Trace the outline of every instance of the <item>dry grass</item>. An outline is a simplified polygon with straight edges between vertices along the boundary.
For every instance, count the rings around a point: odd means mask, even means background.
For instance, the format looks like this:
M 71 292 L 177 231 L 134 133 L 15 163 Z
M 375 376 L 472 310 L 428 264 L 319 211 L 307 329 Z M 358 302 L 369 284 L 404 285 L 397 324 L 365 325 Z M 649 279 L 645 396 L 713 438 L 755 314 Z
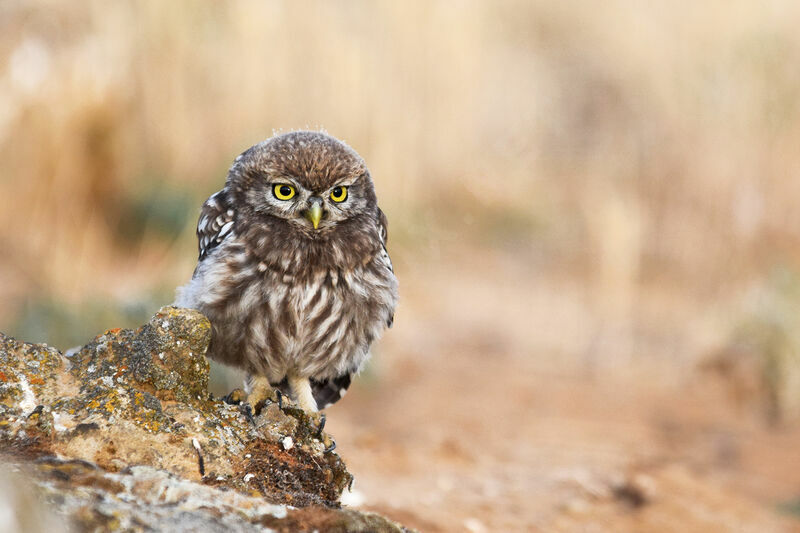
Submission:
M 193 226 L 200 202 L 220 187 L 233 156 L 277 130 L 321 127 L 352 144 L 368 161 L 390 222 L 391 247 L 404 287 L 404 342 L 481 330 L 465 350 L 496 348 L 534 358 L 556 353 L 578 373 L 616 372 L 642 363 L 663 370 L 662 380 L 680 383 L 709 352 L 740 336 L 740 324 L 752 322 L 752 292 L 771 291 L 775 268 L 796 279 L 800 270 L 800 59 L 800 4 L 792 1 L 671 3 L 616 0 L 591 7 L 580 1 L 351 2 L 201 1 L 107 3 L 6 0 L 0 4 L 0 283 L 0 329 L 64 346 L 102 328 L 135 322 L 172 298 L 172 289 L 189 277 L 195 260 Z M 505 272 L 505 286 L 477 278 L 466 295 L 447 280 L 470 277 Z M 430 332 L 421 317 L 439 318 L 449 312 L 444 331 Z M 750 372 L 761 373 L 777 357 L 770 352 Z M 781 365 L 798 360 L 789 342 Z M 538 286 L 561 287 L 561 294 L 538 291 Z
M 3 242 L 17 268 L 71 301 L 84 298 L 109 269 L 121 280 L 119 258 L 134 272 L 138 291 L 158 262 L 176 282 L 184 276 L 187 262 L 171 260 L 176 248 L 152 243 L 109 252 L 119 224 L 118 202 L 137 192 L 142 182 L 185 186 L 194 200 L 216 189 L 232 156 L 274 130 L 321 126 L 350 142 L 367 157 L 377 178 L 383 202 L 412 241 L 474 235 L 476 226 L 502 235 L 520 223 L 530 249 L 546 243 L 554 262 L 571 259 L 592 269 L 614 292 L 649 275 L 667 274 L 708 290 L 728 289 L 764 264 L 792 256 L 800 232 L 800 216 L 793 207 L 800 181 L 791 179 L 800 163 L 797 151 L 800 75 L 796 68 L 800 47 L 791 22 L 799 10 L 792 2 L 774 3 L 771 10 L 744 3 L 714 2 L 679 10 L 670 6 L 617 1 L 598 12 L 579 3 L 507 2 L 492 3 L 325 3 L 239 2 L 230 4 L 149 2 L 112 6 L 97 1 L 80 8 L 56 3 L 5 2 L 3 9 L 3 100 L 0 125 L 3 185 Z M 416 225 L 421 218 L 449 224 L 445 232 Z M 437 219 L 439 207 L 451 210 L 446 220 Z

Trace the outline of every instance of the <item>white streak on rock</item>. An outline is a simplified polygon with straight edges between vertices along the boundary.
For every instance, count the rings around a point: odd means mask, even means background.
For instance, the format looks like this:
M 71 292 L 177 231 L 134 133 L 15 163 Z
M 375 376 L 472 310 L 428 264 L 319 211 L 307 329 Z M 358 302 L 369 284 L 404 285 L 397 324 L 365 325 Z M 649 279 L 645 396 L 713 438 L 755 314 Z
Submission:
M 35 409 L 37 404 L 36 397 L 27 380 L 23 375 L 19 375 L 19 385 L 23 395 L 23 399 L 20 401 L 19 406 L 23 413 L 29 413 Z
M 72 419 L 72 415 L 57 412 L 53 412 L 53 427 L 57 432 L 61 432 L 65 431 L 74 425 Z M 64 424 L 65 421 L 69 421 L 70 425 L 69 427 Z

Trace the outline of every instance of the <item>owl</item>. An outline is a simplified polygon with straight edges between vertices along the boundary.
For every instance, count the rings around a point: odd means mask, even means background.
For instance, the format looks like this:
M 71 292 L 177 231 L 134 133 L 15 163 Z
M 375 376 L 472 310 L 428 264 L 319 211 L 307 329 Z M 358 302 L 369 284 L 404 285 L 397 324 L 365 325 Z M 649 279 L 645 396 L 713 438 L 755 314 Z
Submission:
M 387 250 L 387 218 L 378 206 L 371 175 L 363 159 L 345 143 L 321 132 L 300 131 L 275 136 L 238 155 L 227 175 L 226 185 L 203 204 L 197 227 L 199 260 L 191 280 L 178 290 L 175 305 L 197 309 L 210 319 L 212 333 L 208 356 L 216 361 L 244 369 L 248 375 L 248 403 L 254 407 L 276 388 L 290 395 L 303 409 L 315 412 L 334 403 L 347 391 L 353 377 L 369 357 L 370 345 L 392 324 L 399 288 Z

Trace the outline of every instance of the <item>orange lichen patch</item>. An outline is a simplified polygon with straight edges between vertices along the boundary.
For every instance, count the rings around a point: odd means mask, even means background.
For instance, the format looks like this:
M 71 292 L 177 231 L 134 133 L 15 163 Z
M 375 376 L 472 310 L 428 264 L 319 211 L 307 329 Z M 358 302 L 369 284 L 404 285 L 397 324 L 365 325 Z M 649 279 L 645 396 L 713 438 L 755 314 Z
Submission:
M 32 384 L 39 385 L 43 385 L 44 381 L 41 377 L 37 376 L 34 376 L 29 378 L 29 382 Z
M 118 334 L 121 330 L 123 328 L 114 328 L 106 330 L 105 334 L 110 334 L 114 335 Z
M 93 394 L 94 397 L 86 403 L 85 408 L 88 411 L 103 412 L 107 414 L 114 414 L 116 410 L 120 407 L 120 399 L 118 393 L 112 389 L 107 390 L 101 389 L 96 389 Z
M 157 432 L 161 430 L 163 425 L 158 422 L 154 420 L 143 419 L 139 421 L 139 424 L 147 430 L 151 432 Z
M 143 406 L 144 404 L 144 396 L 141 392 L 137 391 L 135 391 L 133 395 L 133 402 L 135 406 Z
M 8 379 L 6 375 L 4 372 L 0 371 L 0 381 L 7 382 L 8 380 Z

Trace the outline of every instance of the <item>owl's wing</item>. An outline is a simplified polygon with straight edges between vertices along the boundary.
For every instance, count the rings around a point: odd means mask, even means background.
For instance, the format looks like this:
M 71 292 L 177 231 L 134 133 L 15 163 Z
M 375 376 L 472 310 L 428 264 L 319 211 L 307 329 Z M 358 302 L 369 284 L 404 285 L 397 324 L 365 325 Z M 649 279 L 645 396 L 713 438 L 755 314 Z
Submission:
M 388 238 L 388 220 L 384 212 L 378 207 L 377 212 L 377 219 L 380 239 L 385 248 Z
M 388 238 L 388 220 L 386 216 L 380 208 L 378 208 L 378 228 L 382 246 L 380 254 L 380 260 L 389 270 L 393 272 L 393 266 L 387 250 L 386 245 Z M 392 327 L 394 317 L 392 314 L 387 321 L 387 327 Z
M 199 260 L 204 259 L 216 246 L 220 244 L 233 228 L 234 220 L 234 213 L 227 189 L 223 189 L 210 196 L 202 206 L 197 228 L 197 232 L 199 251 Z

